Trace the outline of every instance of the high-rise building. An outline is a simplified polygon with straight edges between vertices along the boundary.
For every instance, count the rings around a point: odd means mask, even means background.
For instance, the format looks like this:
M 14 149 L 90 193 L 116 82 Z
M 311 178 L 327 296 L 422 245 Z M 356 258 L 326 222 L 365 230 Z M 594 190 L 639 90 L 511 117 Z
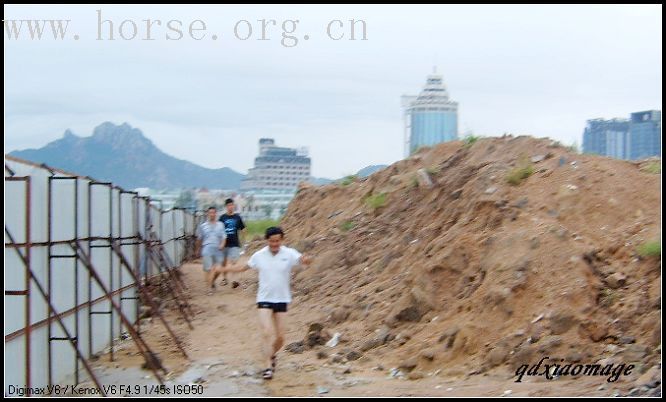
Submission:
M 596 154 L 619 159 L 639 159 L 661 155 L 661 111 L 652 110 L 643 112 L 632 113 L 630 119 L 596 119 L 588 120 L 583 136 L 583 153 Z
M 405 132 L 405 157 L 424 146 L 431 146 L 443 142 L 455 140 L 458 138 L 458 120 L 457 115 L 458 103 L 450 100 L 446 87 L 443 82 L 443 77 L 437 73 L 436 68 L 432 75 L 428 75 L 425 86 L 418 96 L 402 96 L 402 104 L 404 112 Z
M 583 153 L 595 154 L 612 157 L 620 159 L 627 159 L 627 141 L 629 130 L 629 120 L 625 119 L 613 119 L 609 120 L 601 119 L 588 120 L 583 136 Z
M 296 191 L 300 182 L 310 180 L 310 175 L 311 161 L 306 148 L 294 149 L 275 146 L 275 140 L 268 138 L 263 138 L 259 140 L 259 155 L 255 159 L 254 167 L 248 170 L 248 174 L 241 184 L 241 190 L 252 190 L 256 191 L 271 190 L 290 192 Z
M 630 120 L 629 147 L 629 159 L 635 160 L 655 156 L 661 156 L 661 111 L 653 110 L 633 113 L 632 112 Z

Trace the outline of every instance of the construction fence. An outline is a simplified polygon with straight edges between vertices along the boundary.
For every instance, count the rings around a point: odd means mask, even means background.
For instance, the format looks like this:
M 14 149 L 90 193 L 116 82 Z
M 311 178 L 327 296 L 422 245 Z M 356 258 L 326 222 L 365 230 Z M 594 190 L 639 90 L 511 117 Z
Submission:
M 194 258 L 194 233 L 201 216 L 181 209 L 162 210 L 151 204 L 150 199 L 107 183 L 14 158 L 5 155 L 5 305 L 5 396 L 9 385 L 16 387 L 48 387 L 73 377 L 76 385 L 83 381 L 91 381 L 100 386 L 87 360 L 107 351 L 114 360 L 114 340 L 131 337 L 161 383 L 160 366 L 149 346 L 142 340 L 139 314 L 141 304 L 151 305 L 154 301 L 149 289 L 152 281 L 166 282 L 170 295 L 176 300 L 181 315 L 191 327 L 192 312 L 187 301 L 187 289 L 180 276 L 179 266 L 185 261 Z M 187 356 L 180 342 L 160 313 L 158 317 L 182 352 Z

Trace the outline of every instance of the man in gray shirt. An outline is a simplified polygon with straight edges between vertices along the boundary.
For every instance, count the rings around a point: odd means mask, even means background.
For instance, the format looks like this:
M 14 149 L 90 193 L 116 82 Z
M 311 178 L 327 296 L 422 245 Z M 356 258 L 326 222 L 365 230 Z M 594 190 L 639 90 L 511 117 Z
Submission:
M 202 223 L 198 226 L 196 234 L 201 243 L 201 255 L 203 259 L 203 267 L 206 284 L 211 290 L 207 293 L 210 295 L 215 287 L 214 281 L 222 272 L 222 263 L 224 259 L 223 251 L 226 239 L 226 233 L 224 224 L 216 220 L 217 218 L 217 208 L 210 206 L 207 211 L 207 220 Z

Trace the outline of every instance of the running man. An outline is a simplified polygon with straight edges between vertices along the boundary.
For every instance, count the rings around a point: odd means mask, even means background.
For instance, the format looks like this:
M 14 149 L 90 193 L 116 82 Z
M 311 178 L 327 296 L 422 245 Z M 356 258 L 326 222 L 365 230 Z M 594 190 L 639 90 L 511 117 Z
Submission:
M 259 277 L 259 283 L 257 297 L 257 304 L 262 335 L 262 358 L 266 368 L 262 373 L 263 379 L 272 379 L 276 366 L 276 355 L 285 343 L 285 319 L 288 305 L 291 301 L 290 281 L 292 268 L 300 264 L 309 265 L 312 259 L 293 249 L 282 245 L 284 234 L 280 227 L 271 227 L 266 230 L 265 236 L 268 245 L 252 255 L 245 266 L 236 265 L 223 268 L 223 272 L 243 272 L 249 269 L 257 269 Z
M 223 261 L 223 249 L 225 244 L 226 236 L 225 228 L 223 223 L 216 220 L 217 216 L 217 209 L 212 206 L 207 209 L 207 220 L 201 223 L 197 229 L 197 237 L 201 243 L 201 255 L 203 259 L 203 267 L 206 284 L 211 289 L 208 293 L 210 296 L 215 288 L 214 280 L 221 274 L 221 265 Z M 219 268 L 215 267 L 219 264 Z
M 235 207 L 234 202 L 230 197 L 225 202 L 226 213 L 220 216 L 219 221 L 224 224 L 226 232 L 226 243 L 223 250 L 224 260 L 221 266 L 226 267 L 230 261 L 233 262 L 239 260 L 241 247 L 240 234 L 245 227 L 244 223 L 240 215 L 234 212 Z M 223 278 L 222 285 L 227 285 L 227 273 L 223 273 Z M 236 288 L 240 285 L 235 279 L 232 283 L 232 288 Z M 231 279 L 231 274 L 228 275 Z

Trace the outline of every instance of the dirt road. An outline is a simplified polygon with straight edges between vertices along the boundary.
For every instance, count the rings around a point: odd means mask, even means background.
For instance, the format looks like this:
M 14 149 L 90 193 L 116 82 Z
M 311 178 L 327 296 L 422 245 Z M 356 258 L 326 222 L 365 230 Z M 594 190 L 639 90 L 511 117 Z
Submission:
M 199 262 L 182 266 L 184 280 L 188 287 L 195 313 L 194 330 L 190 331 L 175 310 L 166 311 L 166 316 L 175 331 L 184 341 L 190 360 L 184 359 L 157 320 L 153 319 L 142 330 L 148 344 L 158 353 L 169 372 L 167 386 L 172 389 L 174 384 L 202 384 L 203 396 L 239 397 L 244 396 L 574 396 L 582 395 L 605 396 L 628 392 L 629 383 L 609 383 L 602 377 L 579 377 L 571 379 L 546 380 L 542 377 L 524 378 L 522 383 L 516 383 L 513 373 L 450 377 L 446 378 L 434 370 L 417 379 L 391 376 L 391 369 L 396 366 L 382 358 L 383 352 L 379 349 L 376 357 L 365 357 L 352 362 L 330 363 L 329 359 L 318 359 L 317 352 L 326 351 L 330 354 L 343 345 L 331 349 L 325 346 L 298 354 L 285 351 L 279 353 L 277 370 L 273 380 L 265 381 L 260 378 L 259 353 L 259 329 L 255 308 L 256 274 L 250 270 L 240 276 L 241 287 L 219 286 L 214 295 L 207 295 Z M 116 362 L 109 362 L 107 354 L 94 363 L 102 384 L 156 384 L 150 371 L 140 369 L 143 360 L 130 339 L 117 344 Z M 306 305 L 301 305 L 297 296 L 290 308 L 286 344 L 304 339 L 309 324 L 313 322 L 316 313 Z

